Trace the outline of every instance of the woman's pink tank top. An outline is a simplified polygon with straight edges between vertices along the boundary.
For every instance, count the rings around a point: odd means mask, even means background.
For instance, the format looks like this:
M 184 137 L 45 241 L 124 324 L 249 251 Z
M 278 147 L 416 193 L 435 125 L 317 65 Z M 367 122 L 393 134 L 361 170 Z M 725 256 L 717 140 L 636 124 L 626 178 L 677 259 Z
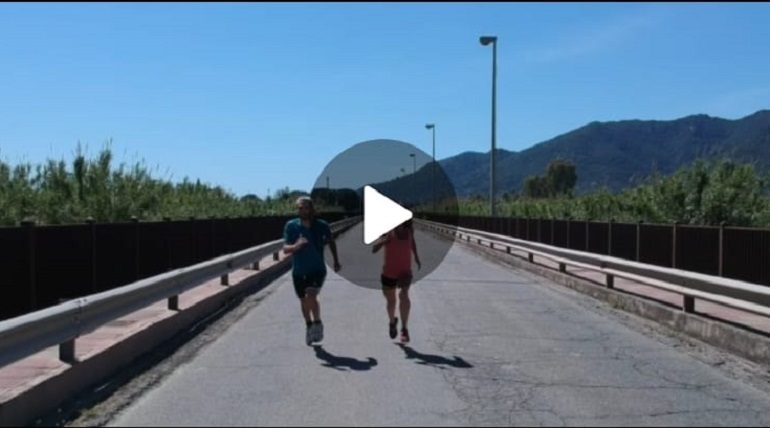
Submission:
M 383 269 L 383 275 L 389 278 L 398 279 L 407 276 L 411 276 L 412 242 L 413 237 L 411 231 L 408 231 L 405 239 L 399 239 L 395 231 L 389 232 L 390 237 L 390 241 L 385 244 L 385 261 Z

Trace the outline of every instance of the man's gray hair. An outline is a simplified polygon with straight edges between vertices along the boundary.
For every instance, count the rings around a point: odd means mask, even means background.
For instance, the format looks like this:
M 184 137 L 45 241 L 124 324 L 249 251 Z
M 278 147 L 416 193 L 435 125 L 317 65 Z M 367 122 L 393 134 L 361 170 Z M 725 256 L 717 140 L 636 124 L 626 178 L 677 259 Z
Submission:
M 307 204 L 310 208 L 314 208 L 314 204 L 312 198 L 308 196 L 301 196 L 297 198 L 296 203 L 297 205 L 302 204 Z

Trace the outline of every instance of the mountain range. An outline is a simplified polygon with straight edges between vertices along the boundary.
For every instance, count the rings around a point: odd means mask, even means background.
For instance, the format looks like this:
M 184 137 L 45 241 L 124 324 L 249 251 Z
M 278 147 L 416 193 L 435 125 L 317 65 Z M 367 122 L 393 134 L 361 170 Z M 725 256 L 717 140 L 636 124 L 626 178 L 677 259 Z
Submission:
M 740 162 L 751 162 L 762 172 L 770 171 L 770 110 L 762 110 L 743 118 L 731 120 L 699 114 L 668 121 L 646 120 L 628 120 L 608 122 L 594 122 L 521 151 L 497 150 L 497 187 L 499 194 L 521 192 L 523 182 L 528 176 L 543 175 L 549 162 L 556 159 L 569 160 L 575 164 L 578 178 L 575 191 L 581 194 L 605 187 L 614 192 L 639 184 L 643 178 L 655 172 L 667 175 L 699 158 L 727 158 Z M 475 195 L 489 196 L 489 153 L 466 152 L 439 161 L 459 197 Z M 417 177 L 407 176 L 382 184 L 389 188 L 408 188 L 414 192 L 415 183 L 429 183 L 429 164 L 417 172 Z

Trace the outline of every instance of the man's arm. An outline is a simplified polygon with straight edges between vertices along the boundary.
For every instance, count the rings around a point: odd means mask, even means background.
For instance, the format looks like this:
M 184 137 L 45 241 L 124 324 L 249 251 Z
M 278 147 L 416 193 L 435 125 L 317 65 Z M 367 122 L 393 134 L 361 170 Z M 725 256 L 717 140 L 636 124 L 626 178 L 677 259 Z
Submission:
M 297 240 L 295 244 L 284 244 L 283 250 L 286 255 L 290 255 L 295 253 L 303 248 L 308 242 L 304 237 L 300 236 Z
M 386 235 L 382 235 L 374 244 L 372 249 L 372 253 L 376 253 L 387 243 L 388 239 L 387 234 Z
M 329 244 L 330 250 L 332 254 L 334 261 L 334 271 L 337 272 L 341 269 L 341 266 L 339 262 L 336 243 L 333 236 L 329 242 Z
M 342 268 L 339 262 L 337 248 L 335 240 L 333 235 L 327 225 L 327 236 L 328 242 L 334 261 L 334 271 L 337 272 Z
M 415 260 L 418 266 L 418 269 L 421 269 L 421 262 L 418 253 L 416 244 L 416 240 L 414 239 L 414 235 L 412 235 L 412 240 L 411 238 L 412 244 L 412 250 L 414 254 Z
M 299 235 L 299 231 L 294 228 L 291 228 L 289 224 L 286 224 L 284 231 L 284 243 L 283 250 L 284 254 L 289 255 L 293 254 L 302 249 L 308 242 L 304 237 Z

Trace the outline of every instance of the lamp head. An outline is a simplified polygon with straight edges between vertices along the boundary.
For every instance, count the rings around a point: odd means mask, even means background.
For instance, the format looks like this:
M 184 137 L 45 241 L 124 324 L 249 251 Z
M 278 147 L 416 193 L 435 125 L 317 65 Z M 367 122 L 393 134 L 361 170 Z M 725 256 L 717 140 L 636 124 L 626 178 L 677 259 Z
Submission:
M 490 44 L 491 43 L 496 43 L 497 37 L 495 36 L 483 36 L 481 37 L 480 38 L 480 43 L 485 46 Z

